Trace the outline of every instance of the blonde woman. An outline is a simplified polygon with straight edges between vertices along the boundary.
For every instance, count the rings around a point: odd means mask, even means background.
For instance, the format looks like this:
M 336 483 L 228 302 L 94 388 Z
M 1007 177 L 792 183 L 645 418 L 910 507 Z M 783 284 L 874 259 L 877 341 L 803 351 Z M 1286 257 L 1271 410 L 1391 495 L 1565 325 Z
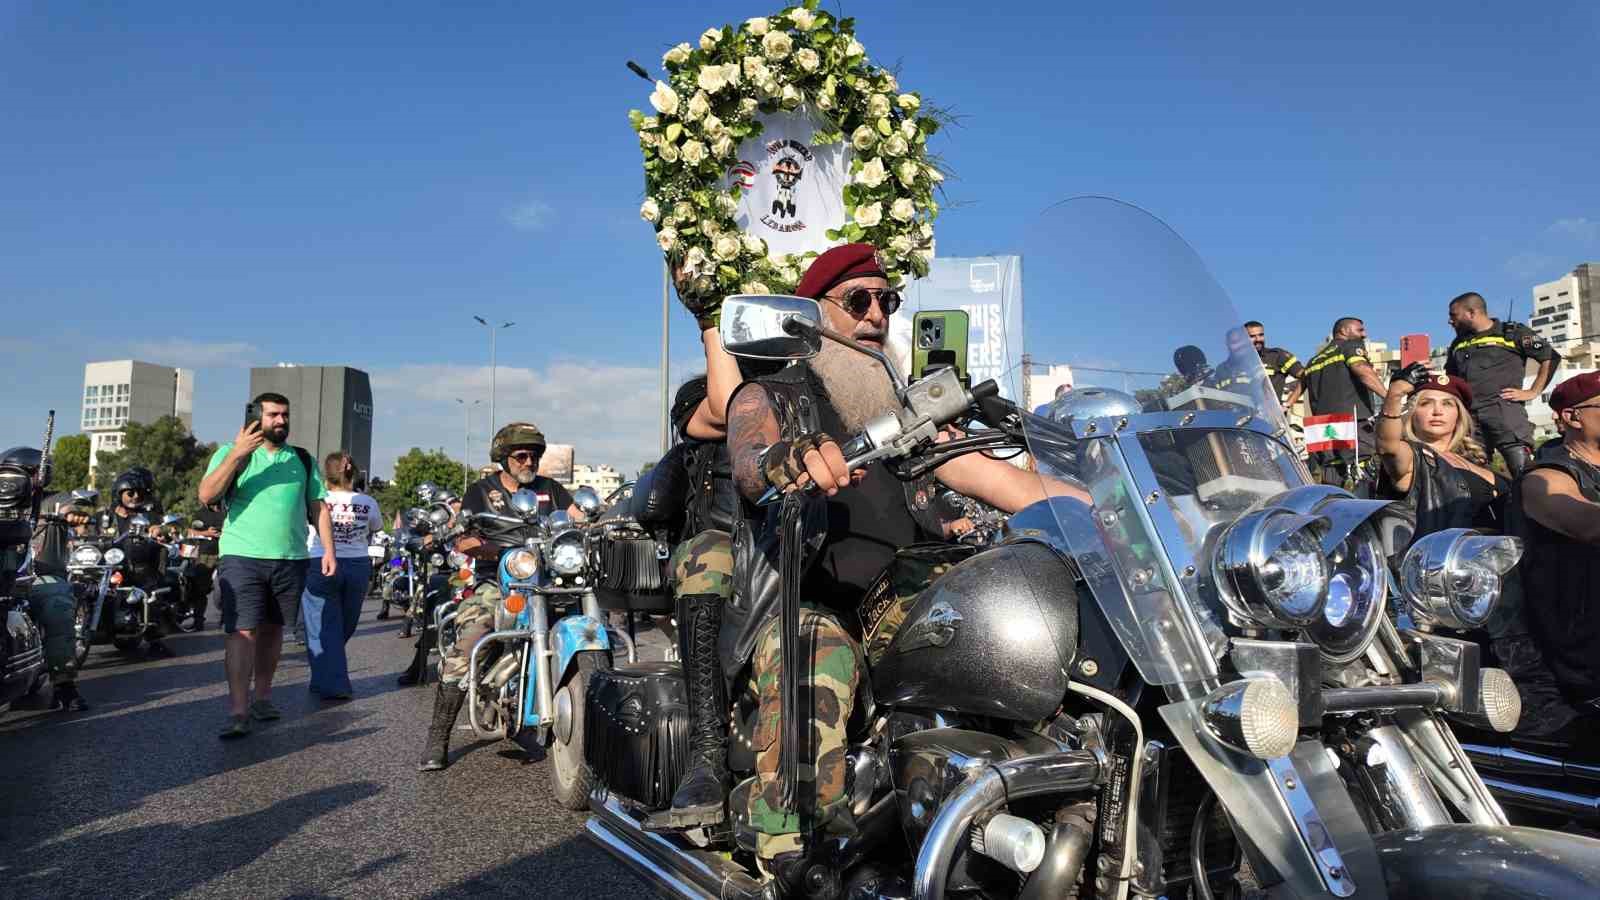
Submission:
M 1377 451 L 1380 461 L 1379 496 L 1408 502 L 1416 512 L 1418 537 L 1448 528 L 1465 527 L 1500 529 L 1509 482 L 1487 468 L 1487 453 L 1473 437 L 1472 392 L 1465 380 L 1447 375 L 1433 375 L 1420 363 L 1407 367 L 1390 382 L 1376 428 Z M 1410 409 L 1406 409 L 1407 396 L 1411 398 Z

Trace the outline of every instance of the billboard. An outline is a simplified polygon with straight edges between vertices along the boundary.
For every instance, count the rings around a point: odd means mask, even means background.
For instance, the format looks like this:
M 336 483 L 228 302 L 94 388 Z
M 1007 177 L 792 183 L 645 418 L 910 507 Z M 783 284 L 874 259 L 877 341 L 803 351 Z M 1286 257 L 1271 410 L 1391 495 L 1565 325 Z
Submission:
M 909 283 L 905 292 L 905 303 L 890 323 L 890 340 L 902 372 L 909 373 L 913 317 L 918 311 L 964 310 L 969 320 L 968 372 L 973 383 L 993 378 L 1000 384 L 1002 395 L 1013 400 L 1022 400 L 1022 310 L 1021 257 L 1017 255 L 934 258 L 927 276 Z
M 552 479 L 563 484 L 568 484 L 572 481 L 575 457 L 575 449 L 573 445 L 552 443 L 547 446 L 538 466 L 538 474 Z

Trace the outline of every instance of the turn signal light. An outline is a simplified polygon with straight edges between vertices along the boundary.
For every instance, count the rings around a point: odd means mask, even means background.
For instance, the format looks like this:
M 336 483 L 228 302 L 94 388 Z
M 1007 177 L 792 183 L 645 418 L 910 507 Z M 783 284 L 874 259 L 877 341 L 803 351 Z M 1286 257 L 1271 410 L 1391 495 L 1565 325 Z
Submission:
M 124 579 L 123 573 L 120 571 L 114 571 L 110 577 L 111 584 L 119 586 L 123 583 Z
M 467 582 L 471 580 L 474 574 L 473 569 L 467 567 L 463 567 L 458 570 L 457 577 L 463 582 Z
M 507 595 L 504 601 L 504 606 L 508 613 L 515 614 L 520 614 L 526 606 L 526 597 L 520 593 L 513 592 Z

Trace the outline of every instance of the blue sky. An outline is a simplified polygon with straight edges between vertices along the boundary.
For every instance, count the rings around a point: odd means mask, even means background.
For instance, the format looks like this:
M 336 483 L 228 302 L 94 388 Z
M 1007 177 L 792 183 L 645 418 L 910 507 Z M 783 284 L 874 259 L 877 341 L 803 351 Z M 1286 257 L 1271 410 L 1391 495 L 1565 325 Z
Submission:
M 371 371 L 376 386 L 376 470 L 412 444 L 461 449 L 461 415 L 452 398 L 487 396 L 486 336 L 471 313 L 518 321 L 500 343 L 499 417 L 533 415 L 551 436 L 576 440 L 581 460 L 634 466 L 653 454 L 660 260 L 637 212 L 643 180 L 626 110 L 646 106 L 649 87 L 622 67 L 630 56 L 654 70 L 664 49 L 713 25 L 778 9 L 760 3 L 412 4 L 0 4 L 0 299 L 13 378 L 0 399 L 0 446 L 36 441 L 45 406 L 62 410 L 64 431 L 75 430 L 84 361 L 128 357 L 197 367 L 196 432 L 207 441 L 232 436 L 252 362 L 348 363 Z M 874 60 L 899 66 L 902 84 L 964 117 L 935 141 L 954 174 L 937 232 L 941 255 L 1012 251 L 1020 225 L 1052 200 L 1085 193 L 1116 195 L 1163 216 L 1199 250 L 1244 314 L 1266 320 L 1274 341 L 1306 355 L 1337 314 L 1362 315 L 1380 340 L 1419 330 L 1445 341 L 1444 301 L 1470 288 L 1527 318 L 1530 287 L 1600 255 L 1600 121 L 1593 115 L 1600 8 L 1591 3 L 1254 5 L 1219 11 L 1172 5 L 922 3 L 845 4 Z M 687 315 L 675 309 L 673 358 L 689 366 L 697 354 Z

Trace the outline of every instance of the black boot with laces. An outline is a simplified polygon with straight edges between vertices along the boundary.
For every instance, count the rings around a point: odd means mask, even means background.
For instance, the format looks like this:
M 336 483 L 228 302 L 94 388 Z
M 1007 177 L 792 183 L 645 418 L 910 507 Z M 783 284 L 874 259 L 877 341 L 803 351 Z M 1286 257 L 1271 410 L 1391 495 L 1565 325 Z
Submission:
M 682 636 L 684 674 L 687 682 L 691 720 L 690 737 L 690 766 L 674 795 L 671 807 L 649 817 L 643 826 L 648 830 L 667 831 L 718 825 L 726 818 L 725 808 L 730 779 L 726 764 L 726 718 L 728 713 L 724 682 L 717 647 L 724 601 L 717 594 L 683 597 Z

